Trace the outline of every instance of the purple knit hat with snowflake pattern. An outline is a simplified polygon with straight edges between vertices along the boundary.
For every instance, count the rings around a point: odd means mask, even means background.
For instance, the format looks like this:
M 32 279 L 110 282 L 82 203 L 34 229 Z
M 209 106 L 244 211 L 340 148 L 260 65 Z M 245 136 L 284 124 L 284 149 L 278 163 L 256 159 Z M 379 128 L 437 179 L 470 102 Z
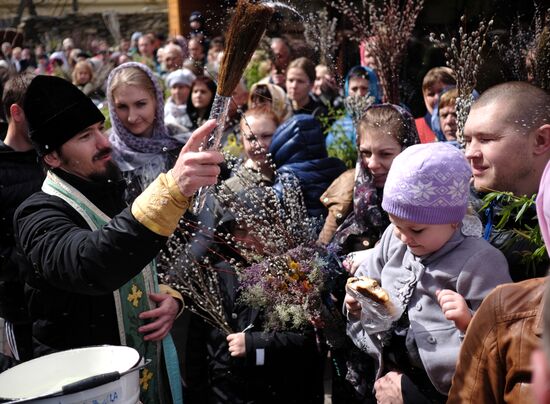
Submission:
M 434 143 L 413 145 L 406 149 L 394 159 L 384 187 L 382 207 L 385 211 L 401 219 L 420 224 L 448 224 L 461 222 L 467 211 L 469 196 L 469 184 L 472 173 L 469 165 L 463 153 L 454 146 L 442 142 Z

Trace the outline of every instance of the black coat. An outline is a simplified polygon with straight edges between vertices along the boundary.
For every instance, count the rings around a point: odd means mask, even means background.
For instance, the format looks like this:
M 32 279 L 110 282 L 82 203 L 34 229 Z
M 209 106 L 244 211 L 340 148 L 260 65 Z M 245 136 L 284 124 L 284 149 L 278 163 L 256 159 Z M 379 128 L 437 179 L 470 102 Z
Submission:
M 165 243 L 167 239 L 152 232 L 136 220 L 123 202 L 123 182 L 89 182 L 56 169 L 58 175 L 74 186 L 113 220 L 97 231 L 91 231 L 81 215 L 60 198 L 39 192 L 27 199 L 16 212 L 14 223 L 18 244 L 27 263 L 21 274 L 27 283 L 26 294 L 29 310 L 33 320 L 33 333 L 35 338 L 47 351 L 101 344 L 120 344 L 113 296 L 113 292 L 138 273 L 153 259 Z
M 225 333 L 209 325 L 197 315 L 192 315 L 183 363 L 185 378 L 187 404 L 228 404 L 323 403 L 322 360 L 316 342 L 316 337 L 312 328 L 298 332 L 264 332 L 264 312 L 239 302 L 239 282 L 234 269 L 228 262 L 232 258 L 246 265 L 244 259 L 231 248 L 212 240 L 212 232 L 197 232 L 194 238 L 187 245 L 188 254 L 196 259 L 210 254 L 211 262 L 219 261 L 216 266 L 226 320 L 234 332 L 240 332 L 253 323 L 253 328 L 246 332 L 246 358 L 231 358 Z M 216 228 L 216 234 L 231 234 L 235 220 L 215 198 L 208 197 L 200 216 L 194 219 L 207 228 Z M 241 188 L 242 183 L 230 179 L 228 183 L 233 192 L 244 198 L 254 190 Z M 257 365 L 257 349 L 263 349 L 265 354 L 265 365 Z
M 236 333 L 253 324 L 253 328 L 246 332 L 246 358 L 232 358 L 229 353 L 225 333 L 207 324 L 198 316 L 192 316 L 189 339 L 187 345 L 187 404 L 201 403 L 216 404 L 228 403 L 237 404 L 322 403 L 323 399 L 322 377 L 323 373 L 322 359 L 317 347 L 315 334 L 312 329 L 301 332 L 263 332 L 263 314 L 257 310 L 238 303 L 238 280 L 231 268 L 225 261 L 217 265 L 225 313 L 229 324 Z M 264 365 L 257 365 L 256 351 L 263 348 L 265 355 Z
M 0 222 L 1 226 L 0 237 L 0 317 L 4 318 L 15 324 L 28 321 L 23 294 L 23 283 L 19 279 L 18 263 L 15 245 L 15 240 L 13 228 L 13 216 L 18 206 L 31 195 L 40 190 L 45 175 L 35 151 L 19 152 L 15 151 L 0 140 Z

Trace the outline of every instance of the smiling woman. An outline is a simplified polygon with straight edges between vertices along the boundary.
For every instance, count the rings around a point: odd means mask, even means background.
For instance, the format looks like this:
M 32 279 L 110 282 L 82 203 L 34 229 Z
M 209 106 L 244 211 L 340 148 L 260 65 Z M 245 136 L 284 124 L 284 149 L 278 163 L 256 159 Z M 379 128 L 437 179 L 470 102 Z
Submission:
M 113 126 L 109 138 L 113 147 L 113 159 L 121 170 L 128 185 L 126 193 L 126 199 L 129 204 L 134 198 L 162 172 L 167 171 L 173 164 L 177 158 L 179 151 L 183 145 L 170 134 L 164 123 L 164 101 L 162 89 L 150 69 L 143 64 L 131 62 L 115 68 L 111 73 L 108 80 L 107 90 L 110 118 Z
M 132 86 L 124 86 L 113 92 L 113 98 L 115 110 L 118 117 L 128 130 L 138 137 L 151 138 L 153 130 L 155 115 L 156 102 L 152 94 L 143 88 Z
M 356 168 L 345 173 L 330 186 L 322 197 L 322 201 L 329 209 L 329 214 L 318 240 L 326 244 L 332 241 L 341 249 L 343 254 L 373 247 L 389 224 L 389 218 L 381 208 L 382 194 L 388 173 L 395 157 L 409 146 L 420 142 L 414 121 L 411 115 L 401 107 L 391 104 L 378 104 L 367 108 L 357 126 L 358 159 Z

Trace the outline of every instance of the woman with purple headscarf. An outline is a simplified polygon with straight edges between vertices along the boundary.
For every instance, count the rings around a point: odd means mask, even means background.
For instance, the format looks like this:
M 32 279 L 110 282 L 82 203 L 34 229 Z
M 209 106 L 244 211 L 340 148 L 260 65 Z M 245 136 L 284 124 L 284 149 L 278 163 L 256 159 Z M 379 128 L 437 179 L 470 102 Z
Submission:
M 113 148 L 113 158 L 122 172 L 128 185 L 126 192 L 126 201 L 130 202 L 161 173 L 171 168 L 176 159 L 183 144 L 171 136 L 164 123 L 164 100 L 162 88 L 149 68 L 142 64 L 133 62 L 129 62 L 115 68 L 109 76 L 107 86 L 107 94 L 109 105 L 109 111 L 112 127 L 109 138 Z

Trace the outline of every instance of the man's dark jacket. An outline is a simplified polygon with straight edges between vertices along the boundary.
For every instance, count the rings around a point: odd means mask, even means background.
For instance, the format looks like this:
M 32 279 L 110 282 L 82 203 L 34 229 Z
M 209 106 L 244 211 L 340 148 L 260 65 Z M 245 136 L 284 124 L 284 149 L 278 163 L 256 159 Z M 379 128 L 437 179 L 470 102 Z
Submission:
M 30 323 L 26 308 L 23 289 L 25 284 L 19 279 L 19 274 L 13 227 L 13 218 L 15 211 L 20 204 L 32 194 L 40 190 L 44 177 L 44 172 L 38 160 L 38 156 L 34 150 L 17 152 L 0 140 L 0 277 L 0 316 L 12 323 L 18 347 L 18 352 L 21 359 L 29 359 L 31 354 Z
M 495 247 L 499 249 L 505 256 L 508 262 L 510 275 L 514 282 L 519 282 L 524 280 L 546 276 L 548 272 L 549 262 L 546 253 L 542 261 L 534 265 L 525 265 L 523 258 L 525 252 L 532 252 L 539 247 L 531 243 L 528 240 L 518 236 L 513 238 L 515 228 L 519 229 L 526 225 L 533 228 L 537 222 L 536 211 L 535 206 L 524 212 L 522 222 L 516 222 L 512 216 L 503 229 L 497 229 L 496 226 L 500 219 L 499 214 L 503 207 L 499 203 L 495 203 L 484 211 L 480 211 L 483 205 L 483 198 L 485 194 L 478 192 L 472 187 L 470 191 L 470 201 L 474 209 L 479 215 L 483 225 L 484 233 L 488 230 L 489 234 L 488 241 Z
M 91 231 L 82 216 L 60 198 L 39 192 L 27 199 L 15 213 L 14 225 L 19 247 L 27 260 L 22 275 L 26 282 L 26 295 L 29 311 L 33 321 L 33 335 L 45 352 L 98 344 L 120 344 L 114 304 L 113 292 L 138 273 L 154 258 L 167 239 L 152 232 L 136 220 L 123 201 L 124 186 L 122 181 L 95 182 L 87 181 L 59 170 L 55 170 L 56 174 L 72 185 L 113 220 L 95 232 Z

